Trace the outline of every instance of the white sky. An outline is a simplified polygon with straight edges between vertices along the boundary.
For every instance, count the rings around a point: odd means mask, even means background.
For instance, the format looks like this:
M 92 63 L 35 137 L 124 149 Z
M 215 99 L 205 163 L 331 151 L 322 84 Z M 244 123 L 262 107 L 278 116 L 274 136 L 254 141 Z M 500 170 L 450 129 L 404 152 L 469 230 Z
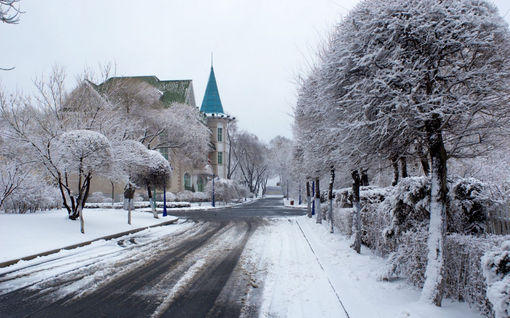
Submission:
M 335 23 L 358 1 L 354 0 L 251 0 L 247 1 L 223 0 L 160 0 L 79 0 L 21 0 L 23 14 L 18 25 L 0 24 L 0 67 L 16 66 L 15 70 L 0 73 L 0 83 L 8 90 L 33 90 L 32 80 L 43 73 L 47 74 L 55 63 L 65 67 L 71 77 L 82 72 L 85 67 L 94 68 L 100 63 L 115 62 L 117 66 L 116 75 L 155 75 L 162 79 L 193 79 L 197 105 L 201 104 L 210 69 L 210 53 L 214 51 L 214 66 L 224 110 L 237 118 L 240 127 L 254 133 L 266 141 L 277 135 L 291 136 L 292 109 L 296 98 L 295 78 L 313 58 L 318 45 Z M 510 0 L 494 0 L 501 13 L 510 22 Z

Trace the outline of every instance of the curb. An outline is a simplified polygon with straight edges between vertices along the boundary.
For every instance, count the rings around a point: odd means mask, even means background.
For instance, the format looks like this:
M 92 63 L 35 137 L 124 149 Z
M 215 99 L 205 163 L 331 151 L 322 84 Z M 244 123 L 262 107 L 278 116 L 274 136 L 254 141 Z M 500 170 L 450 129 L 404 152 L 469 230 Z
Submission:
M 136 233 L 147 229 L 162 226 L 173 224 L 179 220 L 179 218 L 176 219 L 156 224 L 149 226 L 138 228 L 114 234 L 101 237 L 91 240 L 71 245 L 65 247 L 59 248 L 28 256 L 0 263 L 0 268 L 8 267 L 17 263 L 22 260 L 31 260 L 41 256 L 45 256 L 57 253 L 63 250 L 69 250 L 88 245 L 96 241 L 103 240 L 109 240 L 113 239 L 130 234 Z

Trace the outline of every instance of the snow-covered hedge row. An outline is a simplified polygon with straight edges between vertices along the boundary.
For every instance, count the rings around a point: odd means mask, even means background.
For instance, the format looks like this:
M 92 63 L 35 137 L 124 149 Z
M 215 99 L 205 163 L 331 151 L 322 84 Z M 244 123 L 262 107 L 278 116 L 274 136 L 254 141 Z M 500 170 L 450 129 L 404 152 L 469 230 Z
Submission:
M 203 192 L 193 192 L 188 190 L 184 190 L 184 191 L 179 192 L 175 195 L 175 199 L 176 201 L 197 202 L 203 202 L 210 201 L 211 199 L 209 195 L 207 193 Z M 168 201 L 168 196 L 167 199 Z
M 189 202 L 171 202 L 167 201 L 166 203 L 166 207 L 169 208 L 180 208 L 189 207 L 191 206 Z M 85 206 L 87 208 L 111 208 L 112 204 L 110 203 L 86 203 Z M 150 208 L 151 206 L 149 201 L 140 201 L 138 202 L 134 202 L 134 207 L 135 209 L 146 208 Z M 123 202 L 116 202 L 112 206 L 116 209 L 122 209 L 123 207 Z M 156 206 L 159 208 L 163 208 L 163 202 L 156 202 Z
M 499 248 L 504 240 L 509 240 L 509 236 L 498 236 L 486 234 L 487 215 L 504 204 L 504 199 L 491 191 L 490 187 L 474 179 L 462 179 L 450 184 L 450 210 L 448 232 L 446 243 L 446 273 L 445 296 L 467 302 L 488 316 L 493 316 L 495 312 L 509 302 L 510 278 L 488 279 L 483 277 L 492 277 L 489 270 L 483 271 L 481 259 L 485 252 Z M 397 186 L 388 188 L 362 187 L 360 193 L 362 208 L 361 214 L 362 224 L 362 242 L 380 256 L 388 257 L 388 267 L 382 278 L 391 280 L 400 277 L 404 277 L 413 284 L 421 288 L 425 280 L 424 276 L 427 259 L 427 243 L 429 215 L 429 179 L 422 177 L 412 177 L 401 180 Z M 347 188 L 335 191 L 334 212 L 334 223 L 341 232 L 348 235 L 352 235 L 352 191 Z M 500 264 L 503 257 L 491 256 L 492 261 L 484 261 L 485 264 Z M 488 268 L 501 267 L 501 265 L 483 265 Z M 501 251 L 498 255 L 509 255 Z
M 487 284 L 487 295 L 490 301 L 493 306 L 493 310 L 496 318 L 510 317 L 510 240 L 504 242 L 498 247 L 485 254 L 482 258 L 483 273 Z

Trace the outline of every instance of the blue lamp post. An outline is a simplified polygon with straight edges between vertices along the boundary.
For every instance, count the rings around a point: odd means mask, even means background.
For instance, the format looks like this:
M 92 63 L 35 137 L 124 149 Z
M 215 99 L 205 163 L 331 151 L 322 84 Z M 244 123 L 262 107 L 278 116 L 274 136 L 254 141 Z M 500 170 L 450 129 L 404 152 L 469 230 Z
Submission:
M 215 176 L 213 173 L 212 186 L 212 207 L 215 207 L 215 193 L 214 182 Z
M 167 215 L 166 198 L 166 181 L 163 186 L 163 213 L 163 217 L 166 217 Z

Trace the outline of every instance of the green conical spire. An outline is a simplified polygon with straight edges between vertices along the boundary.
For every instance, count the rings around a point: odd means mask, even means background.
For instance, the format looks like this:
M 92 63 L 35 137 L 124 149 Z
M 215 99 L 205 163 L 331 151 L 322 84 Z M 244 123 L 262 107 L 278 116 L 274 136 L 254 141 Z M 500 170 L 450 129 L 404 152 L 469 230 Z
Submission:
M 224 114 L 223 109 L 219 94 L 214 72 L 213 66 L 211 64 L 211 69 L 209 78 L 208 82 L 202 103 L 200 111 L 206 113 L 215 113 Z

